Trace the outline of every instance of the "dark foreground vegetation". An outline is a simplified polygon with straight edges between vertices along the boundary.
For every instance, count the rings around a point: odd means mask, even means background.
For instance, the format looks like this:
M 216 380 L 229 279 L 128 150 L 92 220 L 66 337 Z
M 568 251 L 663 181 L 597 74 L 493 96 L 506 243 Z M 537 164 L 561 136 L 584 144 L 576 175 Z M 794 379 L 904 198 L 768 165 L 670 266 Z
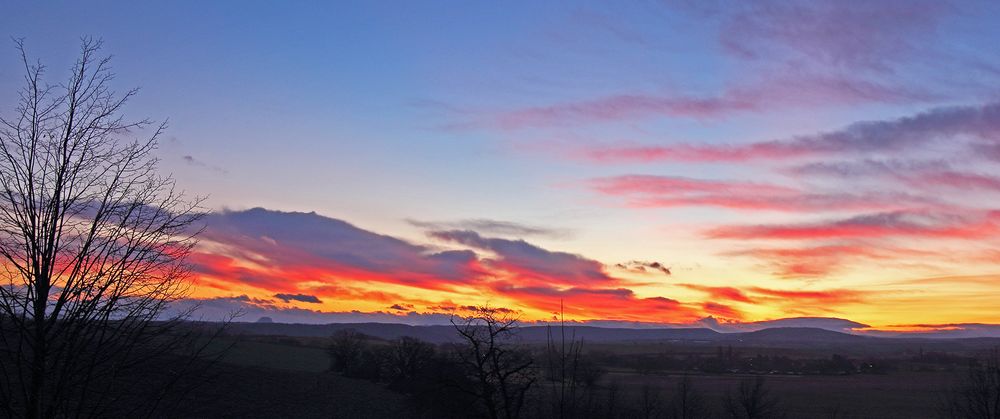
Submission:
M 880 339 L 837 354 L 818 341 L 813 348 L 779 339 L 743 345 L 720 345 L 696 339 L 643 340 L 591 343 L 577 337 L 572 327 L 551 327 L 542 340 L 526 339 L 511 318 L 485 308 L 479 315 L 451 326 L 453 339 L 433 344 L 413 336 L 377 337 L 358 331 L 372 325 L 339 325 L 331 337 L 232 335 L 216 343 L 236 342 L 211 380 L 196 390 L 170 414 L 187 417 L 504 418 L 912 418 L 916 417 L 993 418 L 1000 412 L 1000 375 L 992 340 L 958 341 Z

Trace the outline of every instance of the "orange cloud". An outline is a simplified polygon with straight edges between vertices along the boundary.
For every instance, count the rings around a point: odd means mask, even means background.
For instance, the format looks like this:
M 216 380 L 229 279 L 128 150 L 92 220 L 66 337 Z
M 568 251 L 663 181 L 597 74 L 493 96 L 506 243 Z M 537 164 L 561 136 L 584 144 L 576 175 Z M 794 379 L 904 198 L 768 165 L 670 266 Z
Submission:
M 755 302 L 742 291 L 733 287 L 715 287 L 692 284 L 678 284 L 679 286 L 703 292 L 709 295 L 714 300 L 730 301 L 747 303 L 751 303 Z

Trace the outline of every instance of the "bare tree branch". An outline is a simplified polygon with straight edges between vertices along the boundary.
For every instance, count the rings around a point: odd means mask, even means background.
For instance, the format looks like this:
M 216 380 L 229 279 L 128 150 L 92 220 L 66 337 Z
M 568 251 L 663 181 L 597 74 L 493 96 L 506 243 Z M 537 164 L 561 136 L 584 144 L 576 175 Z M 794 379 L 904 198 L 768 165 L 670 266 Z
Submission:
M 125 370 L 155 356 L 171 353 L 179 342 L 176 327 L 188 312 L 167 319 L 160 318 L 168 304 L 188 293 L 188 267 L 184 262 L 200 232 L 191 226 L 201 217 L 200 199 L 189 199 L 175 190 L 174 179 L 158 176 L 154 151 L 165 124 L 157 125 L 148 120 L 128 121 L 122 115 L 124 107 L 138 90 L 117 93 L 109 84 L 114 78 L 109 57 L 99 57 L 101 41 L 85 38 L 81 43 L 80 55 L 64 85 L 44 84 L 45 67 L 29 60 L 22 40 L 14 40 L 25 71 L 25 84 L 12 117 L 0 118 L 0 267 L 0 325 L 3 329 L 0 362 L 0 393 L 11 416 L 47 417 L 98 412 L 115 399 L 115 381 Z

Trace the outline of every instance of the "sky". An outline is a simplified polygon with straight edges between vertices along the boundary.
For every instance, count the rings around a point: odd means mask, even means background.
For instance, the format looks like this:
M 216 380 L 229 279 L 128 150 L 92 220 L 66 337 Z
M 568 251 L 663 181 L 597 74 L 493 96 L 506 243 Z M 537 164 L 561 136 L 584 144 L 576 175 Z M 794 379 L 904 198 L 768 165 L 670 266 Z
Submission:
M 193 292 L 185 301 L 204 306 L 208 318 L 233 308 L 287 322 L 394 321 L 414 324 L 439 323 L 481 304 L 512 310 L 524 321 L 546 321 L 559 317 L 598 324 L 743 324 L 792 317 L 836 317 L 883 330 L 923 330 L 1000 323 L 995 303 L 1000 291 L 1000 154 L 1000 3 L 905 0 L 868 2 L 815 1 L 445 2 L 9 2 L 0 16 L 0 33 L 24 40 L 30 55 L 46 64 L 53 83 L 64 78 L 84 35 L 101 39 L 113 62 L 116 89 L 140 88 L 125 116 L 169 121 L 159 149 L 160 169 L 192 196 L 206 196 L 206 229 L 191 259 Z M 12 41 L 0 57 L 0 112 L 10 112 L 23 71 Z

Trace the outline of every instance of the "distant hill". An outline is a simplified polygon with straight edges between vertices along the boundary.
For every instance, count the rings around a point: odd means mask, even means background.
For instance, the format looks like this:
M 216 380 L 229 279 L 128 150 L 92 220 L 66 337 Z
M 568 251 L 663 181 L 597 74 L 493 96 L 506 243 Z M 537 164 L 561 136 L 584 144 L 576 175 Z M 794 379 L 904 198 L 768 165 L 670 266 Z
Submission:
M 230 325 L 229 332 L 235 334 L 275 336 L 310 337 L 328 337 L 339 331 L 351 329 L 376 338 L 389 340 L 405 336 L 409 336 L 434 343 L 442 343 L 456 340 L 453 326 L 416 326 L 388 323 L 348 323 L 314 324 L 257 323 L 247 323 L 237 322 Z
M 634 341 L 657 340 L 665 341 L 674 340 L 701 341 L 715 341 L 721 338 L 723 334 L 707 328 L 671 328 L 649 329 L 610 328 L 587 326 L 566 326 L 565 332 L 566 336 L 593 342 Z M 546 341 L 549 331 L 557 338 L 561 332 L 558 326 L 530 326 L 519 329 L 519 338 L 528 341 Z
M 610 328 L 589 326 L 566 326 L 565 336 L 592 342 L 667 341 L 771 343 L 791 342 L 834 343 L 868 341 L 881 338 L 863 337 L 816 328 L 796 327 L 773 328 L 749 332 L 723 333 L 706 328 L 672 328 L 650 329 Z M 307 337 L 327 337 L 341 330 L 352 329 L 373 337 L 387 340 L 407 336 L 435 343 L 453 342 L 458 339 L 452 326 L 418 326 L 384 323 L 345 323 L 318 325 L 305 324 L 258 323 L 235 323 L 230 326 L 230 333 L 238 334 Z M 527 326 L 518 329 L 518 338 L 525 342 L 545 342 L 550 331 L 557 339 L 562 331 L 556 326 Z
M 869 325 L 841 318 L 827 317 L 795 317 L 753 322 L 748 322 L 730 323 L 720 322 L 712 317 L 707 317 L 699 322 L 714 330 L 722 332 L 749 332 L 759 330 L 774 328 L 813 328 L 824 329 L 837 332 L 849 333 L 870 327 Z
M 804 342 L 827 343 L 841 343 L 868 342 L 875 338 L 854 335 L 817 328 L 805 327 L 776 327 L 750 332 L 738 333 L 730 334 L 732 338 L 745 342 Z
M 673 341 L 695 343 L 727 345 L 807 347 L 824 347 L 839 348 L 851 346 L 880 347 L 917 344 L 929 349 L 940 346 L 1000 344 L 1000 338 L 950 338 L 943 336 L 931 338 L 925 335 L 905 336 L 879 336 L 850 334 L 812 327 L 775 327 L 752 331 L 723 333 L 707 328 L 652 328 L 644 329 L 575 326 L 566 326 L 566 336 L 590 342 L 636 342 Z M 417 326 L 388 323 L 366 323 L 304 324 L 258 323 L 232 323 L 228 333 L 248 335 L 306 337 L 328 337 L 341 330 L 352 329 L 378 339 L 389 340 L 407 336 L 438 344 L 457 341 L 458 337 L 452 326 L 435 325 L 429 326 Z M 556 326 L 526 326 L 518 329 L 518 338 L 527 343 L 545 342 L 550 331 L 557 340 L 562 331 Z
M 317 325 L 304 324 L 258 323 L 233 323 L 230 327 L 230 333 L 239 334 L 308 337 L 327 337 L 341 330 L 353 329 L 370 336 L 381 339 L 392 339 L 408 336 L 434 343 L 443 343 L 457 340 L 453 326 L 416 326 L 386 323 L 344 323 Z M 639 329 L 617 328 L 607 328 L 588 326 L 567 326 L 565 332 L 569 336 L 595 342 L 654 340 L 720 340 L 721 333 L 706 328 Z M 528 326 L 518 329 L 518 337 L 527 342 L 541 342 L 546 340 L 550 329 L 546 326 Z M 559 329 L 553 326 L 552 333 L 559 333 Z

